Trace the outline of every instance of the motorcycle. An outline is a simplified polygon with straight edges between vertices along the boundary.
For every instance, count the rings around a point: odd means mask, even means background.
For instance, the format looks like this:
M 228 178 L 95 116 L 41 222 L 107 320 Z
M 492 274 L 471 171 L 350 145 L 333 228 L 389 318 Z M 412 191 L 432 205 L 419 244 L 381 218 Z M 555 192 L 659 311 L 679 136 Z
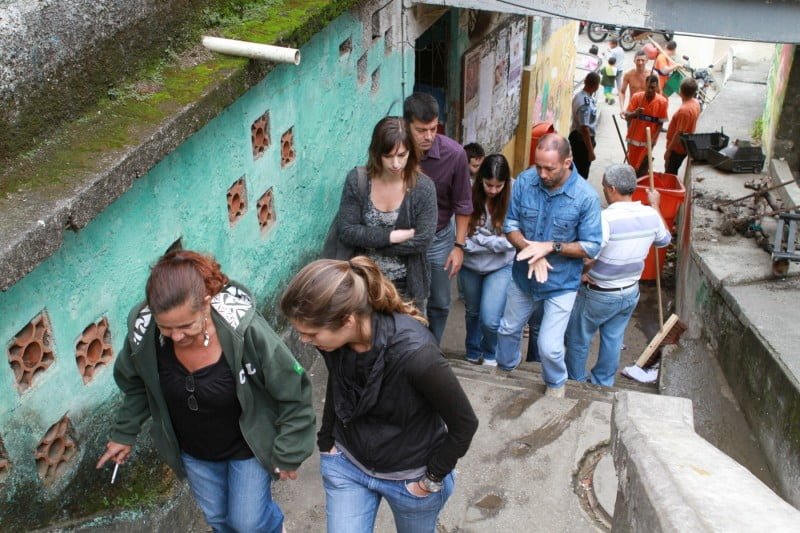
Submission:
M 710 65 L 706 68 L 693 68 L 690 63 L 690 58 L 684 54 L 683 58 L 684 62 L 682 68 L 691 75 L 693 79 L 697 82 L 698 89 L 696 97 L 702 109 L 705 105 L 711 101 L 718 91 L 717 83 L 712 73 L 713 65 Z M 709 94 L 712 90 L 714 94 Z
M 593 23 L 589 23 L 587 30 L 587 35 L 592 42 L 601 42 L 607 39 L 611 34 L 619 36 L 619 43 L 621 48 L 626 51 L 631 51 L 636 45 L 637 41 L 641 40 L 643 33 L 653 33 L 648 30 L 644 30 L 628 27 L 623 27 L 609 24 Z M 672 32 L 655 32 L 663 34 L 665 40 L 670 41 L 674 37 Z

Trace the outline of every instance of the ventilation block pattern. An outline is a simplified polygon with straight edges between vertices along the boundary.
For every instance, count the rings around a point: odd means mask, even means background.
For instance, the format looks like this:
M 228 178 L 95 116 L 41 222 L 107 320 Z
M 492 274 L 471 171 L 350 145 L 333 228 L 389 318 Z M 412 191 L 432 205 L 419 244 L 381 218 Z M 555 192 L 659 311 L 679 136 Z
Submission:
M 281 167 L 284 167 L 292 163 L 295 159 L 295 152 L 293 144 L 293 128 L 291 128 L 283 134 L 281 138 Z
M 31 387 L 34 377 L 43 372 L 54 362 L 54 353 L 52 345 L 52 336 L 49 321 L 44 310 L 25 326 L 8 345 L 8 359 L 13 372 L 18 390 L 22 393 Z
M 96 371 L 100 368 L 110 363 L 113 357 L 113 349 L 111 343 L 111 337 L 109 327 L 108 319 L 104 317 L 99 321 L 89 325 L 83 332 L 76 345 L 76 361 L 78 369 L 83 379 L 84 384 L 88 384 L 93 378 Z
M 243 176 L 232 184 L 228 190 L 227 195 L 227 202 L 230 226 L 233 226 L 245 213 L 247 209 L 247 199 L 245 178 Z
M 275 223 L 276 219 L 276 214 L 274 209 L 273 192 L 271 187 L 260 197 L 257 203 L 258 222 L 262 232 L 265 231 Z
M 271 141 L 269 126 L 269 112 L 266 112 L 254 122 L 251 127 L 251 139 L 253 155 L 254 160 L 260 158 L 270 145 Z
M 35 453 L 35 458 L 39 475 L 45 485 L 50 485 L 65 473 L 69 466 L 70 461 L 77 455 L 77 446 L 72 433 L 72 428 L 69 418 L 65 415 L 60 421 L 51 426 L 39 444 Z
M 10 462 L 6 451 L 4 445 L 2 438 L 0 438 L 0 483 L 2 483 L 8 475 L 10 471 Z

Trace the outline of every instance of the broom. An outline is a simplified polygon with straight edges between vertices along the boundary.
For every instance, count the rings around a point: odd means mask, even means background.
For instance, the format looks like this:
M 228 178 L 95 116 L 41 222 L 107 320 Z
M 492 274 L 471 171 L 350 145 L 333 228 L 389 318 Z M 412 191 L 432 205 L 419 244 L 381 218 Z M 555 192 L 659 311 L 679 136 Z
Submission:
M 643 370 L 648 366 L 653 363 L 654 355 L 659 348 L 664 345 L 677 343 L 681 335 L 686 329 L 686 325 L 679 321 L 679 317 L 674 313 L 664 322 L 661 284 L 661 280 L 658 249 L 654 247 L 654 255 L 656 271 L 657 300 L 660 329 L 650 342 L 634 364 L 623 369 L 622 375 L 640 382 L 648 383 L 656 381 L 658 369 Z M 652 146 L 650 129 L 646 128 L 649 185 L 651 191 L 655 190 L 653 169 Z

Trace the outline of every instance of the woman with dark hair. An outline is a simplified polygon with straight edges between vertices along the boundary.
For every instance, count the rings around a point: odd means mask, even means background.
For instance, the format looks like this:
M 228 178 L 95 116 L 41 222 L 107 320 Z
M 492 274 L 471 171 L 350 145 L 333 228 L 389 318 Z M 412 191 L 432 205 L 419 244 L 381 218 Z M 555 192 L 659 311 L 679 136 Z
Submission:
M 354 168 L 347 176 L 341 200 L 338 217 L 338 234 L 341 241 L 374 261 L 388 279 L 394 283 L 403 297 L 412 300 L 420 309 L 424 309 L 430 285 L 430 275 L 426 253 L 435 233 L 437 217 L 436 191 L 433 182 L 420 172 L 414 142 L 403 119 L 399 117 L 385 117 L 376 124 L 369 147 L 367 166 Z M 359 173 L 366 174 L 366 187 L 359 187 Z
M 293 279 L 281 298 L 281 309 L 303 341 L 313 344 L 323 355 L 329 374 L 322 422 L 317 441 L 321 456 L 321 470 L 326 496 L 328 533 L 360 533 L 372 531 L 381 498 L 385 498 L 392 510 L 398 533 L 434 533 L 437 517 L 454 488 L 453 470 L 458 459 L 465 454 L 479 423 L 468 400 L 417 308 L 401 299 L 396 289 L 369 258 L 360 256 L 348 261 L 320 260 L 307 265 Z
M 495 353 L 497 342 L 497 331 L 504 311 L 507 290 L 511 279 L 511 271 L 515 250 L 504 235 L 502 229 L 509 203 L 511 187 L 510 180 L 510 169 L 506 158 L 500 154 L 491 154 L 485 158 L 478 171 L 472 191 L 473 211 L 469 221 L 463 266 L 458 276 L 464 294 L 466 331 L 466 360 L 472 363 L 496 366 Z
M 251 295 L 241 286 L 228 280 L 214 259 L 185 249 L 167 253 L 153 266 L 146 287 L 146 302 L 136 306 L 129 315 L 129 335 L 115 363 L 114 378 L 125 395 L 105 451 L 97 463 L 98 469 L 110 460 L 120 465 L 127 460 L 143 423 L 152 416 L 151 435 L 160 455 L 179 477 L 187 477 L 197 502 L 214 532 L 282 532 L 283 514 L 271 496 L 271 479 L 296 479 L 296 469 L 312 453 L 315 418 L 312 405 L 310 381 L 299 364 L 256 309 Z

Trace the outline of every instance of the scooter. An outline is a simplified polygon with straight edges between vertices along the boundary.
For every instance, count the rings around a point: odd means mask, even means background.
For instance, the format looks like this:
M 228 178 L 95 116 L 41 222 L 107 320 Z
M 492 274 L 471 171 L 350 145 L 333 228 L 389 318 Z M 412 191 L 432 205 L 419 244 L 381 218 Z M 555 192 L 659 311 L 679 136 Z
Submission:
M 587 35 L 592 42 L 601 42 L 607 39 L 611 34 L 619 36 L 619 43 L 622 49 L 626 51 L 631 51 L 641 39 L 641 34 L 646 33 L 653 33 L 648 30 L 627 27 L 623 27 L 609 24 L 589 23 L 587 30 Z M 667 41 L 671 41 L 674 35 L 670 32 L 663 32 L 659 31 L 654 33 L 661 33 Z

